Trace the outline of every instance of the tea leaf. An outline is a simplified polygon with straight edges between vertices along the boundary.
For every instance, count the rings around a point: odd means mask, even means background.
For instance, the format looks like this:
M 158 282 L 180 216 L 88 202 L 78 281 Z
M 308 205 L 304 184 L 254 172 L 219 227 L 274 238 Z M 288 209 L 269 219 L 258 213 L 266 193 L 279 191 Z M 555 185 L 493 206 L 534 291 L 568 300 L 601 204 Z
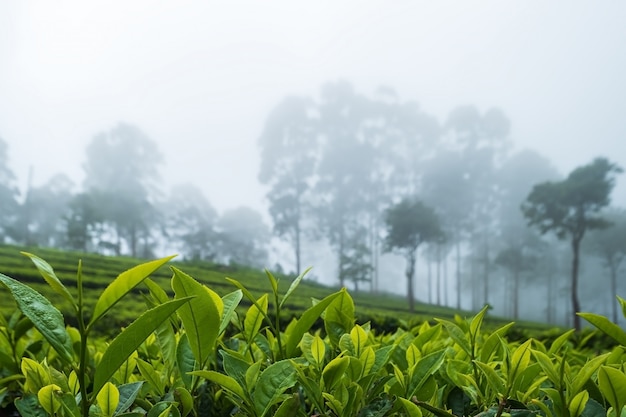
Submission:
M 286 353 L 288 358 L 294 357 L 296 354 L 296 349 L 305 332 L 307 332 L 310 328 L 320 316 L 325 309 L 338 297 L 341 295 L 341 290 L 328 296 L 313 306 L 308 309 L 302 314 L 289 334 L 286 344 Z
M 33 254 L 26 252 L 21 252 L 22 255 L 29 257 L 39 272 L 52 289 L 68 301 L 76 308 L 77 308 L 76 302 L 71 294 L 56 275 L 52 267 L 44 260 Z
M 147 278 L 155 271 L 174 257 L 174 255 L 161 259 L 148 262 L 134 267 L 122 273 L 106 287 L 98 299 L 94 308 L 93 315 L 89 324 L 89 329 L 101 317 L 105 314 L 125 295 Z
M 285 390 L 294 386 L 297 380 L 295 371 L 290 361 L 286 360 L 273 363 L 262 372 L 256 385 L 253 396 L 254 400 L 254 404 L 258 414 L 261 417 L 266 415 L 272 405 L 276 403 Z
M 57 385 L 51 384 L 45 386 L 41 388 L 37 394 L 37 397 L 41 406 L 50 414 L 55 414 L 60 407 L 61 407 L 61 403 L 58 398 L 62 393 L 61 388 Z
M 189 373 L 195 369 L 196 360 L 189 344 L 187 334 L 182 334 L 178 343 L 176 354 L 176 362 L 179 372 L 179 376 L 187 389 L 190 389 L 192 384 L 192 377 Z
M 268 295 L 264 294 L 252 305 L 247 310 L 244 321 L 244 335 L 247 341 L 252 341 L 258 332 L 267 313 L 268 303 Z
M 489 365 L 479 361 L 474 361 L 480 369 L 487 379 L 487 381 L 493 392 L 502 396 L 506 395 L 506 390 L 504 382 L 494 369 Z
M 66 363 L 71 364 L 73 360 L 73 352 L 71 340 L 65 328 L 65 324 L 62 314 L 44 297 L 36 291 L 29 287 L 3 274 L 0 274 L 0 281 L 8 288 L 22 313 L 31 320 L 33 324 L 53 348 Z
M 620 415 L 622 409 L 626 401 L 626 375 L 621 371 L 611 367 L 605 366 L 601 366 L 598 372 L 598 377 L 599 387 L 606 400 L 609 402 L 615 411 L 616 415 Z
M 226 389 L 240 398 L 240 399 L 245 400 L 246 398 L 243 388 L 239 385 L 235 379 L 229 376 L 220 373 L 215 371 L 202 370 L 200 371 L 194 371 L 190 374 L 195 375 L 213 382 Z
M 117 415 L 124 412 L 129 409 L 132 405 L 141 389 L 144 382 L 142 381 L 125 384 L 118 386 L 119 398 L 119 402 L 115 412 L 116 416 Z
M 569 408 L 570 417 L 577 417 L 582 414 L 589 399 L 589 394 L 586 390 L 580 392 L 574 396 L 569 405 L 568 410 Z
M 418 361 L 416 366 L 412 373 L 411 378 L 408 384 L 407 391 L 408 397 L 412 397 L 422 386 L 430 376 L 436 373 L 443 363 L 445 358 L 445 349 L 437 352 L 434 352 L 423 357 Z
M 192 298 L 182 298 L 167 302 L 151 309 L 145 312 L 140 316 L 125 329 L 113 340 L 104 353 L 95 372 L 93 388 L 93 395 L 97 395 L 104 385 L 116 371 L 141 344 L 147 337 L 155 331 L 158 326 L 179 308 Z
M 117 388 L 111 382 L 107 382 L 102 388 L 96 397 L 97 403 L 103 415 L 107 417 L 112 417 L 115 413 L 115 411 L 119 403 L 119 392 Z
M 243 297 L 243 292 L 239 289 L 237 290 L 225 295 L 222 299 L 223 304 L 224 308 L 219 329 L 219 335 L 223 332 L 230 323 L 232 317 L 236 309 Z
M 313 267 L 307 267 L 301 274 L 297 276 L 291 284 L 281 301 L 279 305 L 281 309 L 286 301 L 297 287 L 300 283 L 304 277 L 312 268 Z
M 404 398 L 400 397 L 398 399 L 401 403 L 407 413 L 409 417 L 422 417 L 422 413 L 419 407 L 414 403 Z
M 206 287 L 187 274 L 172 266 L 173 276 L 171 280 L 171 285 L 175 293 L 176 299 L 193 296 L 194 298 L 186 305 L 180 308 L 177 313 L 181 319 L 186 333 L 188 337 L 189 344 L 200 367 L 205 363 L 212 351 L 217 338 L 221 319 L 218 307 L 215 302 L 215 299 Z
M 576 313 L 582 317 L 603 332 L 615 340 L 623 346 L 626 346 L 626 333 L 617 325 L 613 323 L 607 318 L 603 316 L 591 313 Z

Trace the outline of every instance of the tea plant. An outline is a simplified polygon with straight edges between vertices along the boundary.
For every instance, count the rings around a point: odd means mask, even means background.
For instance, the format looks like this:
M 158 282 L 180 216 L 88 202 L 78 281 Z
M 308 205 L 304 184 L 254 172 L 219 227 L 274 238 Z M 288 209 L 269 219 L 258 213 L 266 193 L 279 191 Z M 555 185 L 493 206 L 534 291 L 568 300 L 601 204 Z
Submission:
M 14 279 L 0 274 L 0 280 L 15 300 L 20 311 L 0 321 L 0 402 L 4 407 L 12 400 L 22 416 L 193 417 L 232 415 L 261 417 L 274 416 L 372 417 L 395 416 L 426 417 L 626 417 L 626 375 L 624 367 L 626 333 L 602 316 L 584 312 L 579 314 L 621 344 L 608 352 L 593 352 L 573 342 L 573 331 L 565 332 L 549 344 L 535 338 L 515 343 L 505 340 L 513 322 L 492 330 L 486 329 L 487 306 L 472 317 L 426 322 L 407 330 L 399 329 L 392 333 L 379 333 L 368 323 L 356 323 L 354 301 L 345 289 L 311 300 L 310 306 L 296 318 L 286 312 L 286 304 L 308 271 L 295 278 L 283 294 L 278 279 L 266 270 L 269 293 L 255 294 L 238 280 L 227 278 L 234 290 L 222 296 L 174 266 L 168 292 L 148 277 L 171 258 L 148 262 L 126 271 L 110 283 L 92 307 L 84 303 L 82 265 L 78 263 L 76 297 L 62 283 L 49 264 L 34 255 L 26 254 L 52 289 L 72 306 L 74 327 L 66 325 L 67 319 L 45 297 Z M 120 300 L 141 286 L 148 309 L 109 342 L 97 336 L 95 328 Z M 626 316 L 626 301 L 619 300 Z

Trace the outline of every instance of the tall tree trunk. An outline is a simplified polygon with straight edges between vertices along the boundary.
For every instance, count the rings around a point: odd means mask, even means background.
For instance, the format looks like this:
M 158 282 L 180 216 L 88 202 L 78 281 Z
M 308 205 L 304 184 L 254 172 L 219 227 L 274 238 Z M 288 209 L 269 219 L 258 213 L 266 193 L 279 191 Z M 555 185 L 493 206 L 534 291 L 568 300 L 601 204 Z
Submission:
M 296 276 L 299 276 L 301 271 L 301 233 L 299 220 L 296 221 L 295 230 L 295 249 L 296 271 Z
M 456 258 L 456 308 L 461 310 L 461 266 L 460 243 L 457 236 L 457 241 L 455 242 Z
M 441 244 L 438 243 L 436 249 L 436 271 L 437 293 L 437 305 L 440 306 L 441 304 L 441 261 L 442 263 L 441 256 Z
M 483 261 L 484 272 L 483 281 L 483 305 L 484 305 L 489 303 L 488 299 L 489 289 L 489 244 L 488 237 L 487 233 L 484 234 Z
M 519 267 L 515 266 L 514 270 L 513 289 L 513 320 L 517 320 L 519 316 Z
M 448 264 L 448 255 L 446 254 L 447 255 L 443 257 L 443 288 L 444 304 L 445 306 L 449 306 L 448 294 L 449 290 L 448 285 L 448 270 L 447 266 Z
M 617 266 L 613 260 L 608 263 L 610 269 L 611 279 L 611 295 L 612 317 L 613 323 L 617 324 L 618 320 L 617 304 L 616 300 L 617 292 Z
M 579 259 L 580 243 L 583 237 L 576 237 L 576 236 L 572 238 L 572 249 L 573 253 L 572 264 L 571 287 L 571 301 L 572 313 L 574 327 L 577 331 L 581 329 L 581 324 L 580 317 L 576 313 L 580 311 L 580 305 L 578 297 L 578 285 L 579 263 Z
M 415 271 L 416 255 L 417 250 L 408 250 L 406 257 L 407 264 L 406 268 L 407 288 L 407 296 L 409 308 L 409 312 L 414 312 L 414 291 L 413 282 Z
M 432 261 L 429 256 L 428 258 L 427 256 L 427 278 L 428 298 L 428 303 L 432 305 L 432 291 L 433 287 L 432 282 Z

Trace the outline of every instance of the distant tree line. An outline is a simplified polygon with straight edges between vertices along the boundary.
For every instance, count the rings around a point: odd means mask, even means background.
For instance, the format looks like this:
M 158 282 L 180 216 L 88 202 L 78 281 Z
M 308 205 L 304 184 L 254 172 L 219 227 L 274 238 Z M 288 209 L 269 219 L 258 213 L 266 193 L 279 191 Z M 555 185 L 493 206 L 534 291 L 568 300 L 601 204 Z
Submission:
M 578 295 L 581 245 L 584 234 L 590 235 L 586 253 L 603 259 L 612 279 L 604 292 L 585 293 L 585 298 L 612 304 L 614 321 L 621 263 L 626 253 L 626 214 L 617 208 L 608 209 L 614 178 L 622 169 L 600 157 L 563 179 L 547 159 L 531 150 L 515 151 L 510 136 L 510 120 L 496 107 L 481 113 L 474 105 L 454 108 L 443 123 L 422 110 L 416 103 L 401 100 L 393 90 L 384 87 L 371 97 L 358 93 L 347 81 L 325 84 L 317 97 L 287 97 L 274 108 L 259 139 L 262 156 L 259 180 L 268 187 L 267 197 L 276 235 L 291 245 L 296 271 L 301 269 L 303 241 L 326 240 L 336 257 L 338 283 L 359 289 L 365 286 L 376 292 L 384 286 L 390 272 L 380 275 L 381 258 L 390 251 L 405 257 L 408 304 L 413 308 L 417 262 L 420 254 L 426 266 L 426 285 L 419 286 L 423 301 L 462 307 L 462 298 L 470 299 L 472 310 L 498 300 L 502 313 L 518 319 L 523 287 L 544 287 L 545 320 L 555 322 L 555 304 L 570 294 L 571 304 L 565 307 L 577 328 L 581 324 L 573 313 L 580 310 Z M 571 267 L 567 267 L 568 247 L 558 239 L 567 239 L 571 246 Z M 590 258 L 590 270 L 599 262 Z M 451 287 L 456 300 L 448 298 Z
M 35 246 L 46 246 L 90 252 L 146 258 L 155 256 L 162 249 L 180 252 L 185 258 L 260 267 L 266 266 L 268 255 L 266 243 L 270 238 L 270 230 L 264 223 L 261 214 L 247 206 L 225 211 L 220 216 L 194 184 L 183 184 L 174 187 L 166 197 L 159 186 L 159 171 L 163 158 L 156 143 L 150 139 L 138 128 L 129 124 L 120 123 L 109 131 L 96 135 L 87 147 L 84 165 L 85 179 L 80 191 L 74 192 L 75 184 L 64 174 L 57 174 L 41 186 L 28 185 L 22 196 L 15 184 L 16 177 L 9 168 L 6 142 L 0 140 L 0 236 L 3 242 Z
M 531 150 L 516 150 L 509 136 L 510 120 L 496 107 L 483 112 L 472 106 L 456 107 L 442 123 L 413 102 L 402 100 L 392 89 L 382 88 L 369 97 L 356 91 L 351 84 L 341 81 L 323 85 L 317 97 L 286 97 L 270 113 L 258 139 L 261 161 L 258 180 L 265 186 L 272 231 L 264 224 L 262 214 L 246 206 L 218 214 L 197 186 L 183 183 L 165 192 L 159 187 L 160 167 L 165 161 L 156 144 L 135 126 L 122 123 L 95 136 L 86 148 L 84 165 L 85 179 L 78 189 L 64 173 L 55 176 L 42 186 L 29 186 L 21 194 L 9 166 L 7 144 L 0 139 L 0 238 L 5 242 L 148 258 L 163 249 L 176 250 L 188 259 L 267 267 L 272 234 L 291 248 L 293 256 L 279 266 L 302 271 L 302 258 L 313 243 L 327 246 L 335 259 L 338 284 L 356 290 L 382 291 L 390 279 L 404 278 L 410 308 L 417 298 L 429 303 L 477 310 L 488 302 L 502 315 L 518 318 L 527 305 L 544 305 L 545 321 L 580 325 L 573 314 L 581 308 L 579 292 L 584 292 L 583 307 L 591 311 L 611 306 L 611 316 L 617 322 L 615 295 L 620 294 L 626 254 L 626 212 L 610 205 L 610 194 L 621 168 L 600 157 L 562 177 L 546 158 Z

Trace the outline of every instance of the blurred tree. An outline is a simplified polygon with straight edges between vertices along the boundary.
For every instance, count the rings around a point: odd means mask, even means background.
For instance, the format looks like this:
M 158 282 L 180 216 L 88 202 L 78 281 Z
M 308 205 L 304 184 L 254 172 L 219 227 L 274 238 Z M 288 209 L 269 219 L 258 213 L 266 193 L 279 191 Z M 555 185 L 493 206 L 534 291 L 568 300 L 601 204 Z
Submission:
M 14 184 L 15 180 L 15 176 L 9 165 L 8 150 L 8 146 L 5 141 L 0 138 L 0 241 L 5 242 L 8 236 L 8 229 L 12 226 L 15 221 L 15 216 L 17 215 L 18 205 L 17 197 L 20 193 Z
M 293 246 L 297 275 L 301 270 L 301 244 L 304 220 L 308 206 L 307 195 L 312 185 L 315 166 L 319 151 L 319 135 L 314 104 L 311 99 L 299 97 L 288 97 L 276 106 L 269 116 L 259 140 L 262 154 L 259 178 L 260 182 L 270 186 L 267 196 L 269 203 L 269 211 L 274 224 L 273 230 L 276 235 L 285 239 Z
M 66 226 L 63 220 L 69 209 L 69 203 L 72 197 L 72 190 L 74 183 L 64 174 L 57 174 L 42 186 L 36 187 L 29 186 L 24 200 L 20 205 L 19 211 L 12 229 L 13 239 L 28 245 L 54 247 L 65 247 L 67 236 Z
M 65 218 L 66 228 L 67 231 L 66 244 L 68 248 L 85 252 L 95 251 L 97 249 L 95 239 L 100 236 L 104 221 L 104 217 L 100 209 L 99 202 L 101 198 L 98 191 L 93 191 L 88 193 L 84 192 L 79 193 L 72 196 L 68 203 L 68 213 Z
M 225 211 L 217 222 L 218 238 L 217 236 L 218 250 L 218 261 L 226 263 L 243 265 L 260 268 L 267 267 L 268 259 L 268 248 L 271 235 L 267 226 L 263 221 L 262 216 L 256 211 L 248 207 L 241 207 Z
M 410 311 L 414 311 L 414 294 L 413 283 L 415 272 L 415 265 L 417 257 L 417 250 L 422 243 L 436 241 L 443 235 L 440 227 L 438 218 L 434 210 L 420 201 L 407 198 L 387 210 L 385 214 L 385 222 L 387 227 L 386 246 L 386 251 L 394 251 L 404 256 L 406 260 L 407 295 Z
M 535 185 L 522 206 L 523 211 L 529 225 L 536 228 L 543 234 L 553 231 L 559 239 L 569 238 L 573 254 L 571 274 L 571 300 L 573 319 L 575 329 L 579 330 L 581 326 L 579 317 L 576 313 L 580 311 L 580 304 L 578 296 L 578 281 L 580 246 L 582 240 L 587 230 L 606 228 L 611 224 L 599 214 L 600 210 L 608 205 L 610 201 L 610 194 L 614 186 L 616 174 L 622 172 L 621 168 L 604 158 L 597 158 L 588 165 L 579 167 L 572 171 L 565 180 L 558 182 L 546 182 Z
M 471 281 L 473 308 L 478 309 L 481 304 L 489 303 L 490 275 L 492 268 L 492 237 L 497 234 L 497 223 L 493 220 L 496 216 L 499 199 L 495 173 L 510 148 L 511 143 L 508 138 L 510 127 L 510 121 L 500 109 L 492 108 L 482 114 L 475 106 L 459 106 L 451 111 L 446 122 L 447 133 L 446 146 L 459 152 L 462 157 L 463 177 L 469 186 L 470 204 L 465 208 L 469 211 L 468 238 L 472 271 L 480 269 L 482 273 L 471 273 Z M 482 303 L 478 301 L 482 297 Z
M 175 243 L 187 259 L 202 260 L 214 260 L 217 254 L 215 224 L 218 214 L 205 197 L 200 189 L 191 184 L 181 184 L 172 188 L 169 199 L 165 203 L 163 209 L 166 220 L 166 236 Z
M 424 164 L 423 189 L 423 196 L 428 205 L 436 209 L 442 228 L 454 249 L 455 259 L 455 266 L 456 308 L 461 309 L 462 278 L 461 263 L 462 265 L 461 247 L 468 234 L 470 228 L 472 200 L 472 188 L 464 166 L 465 160 L 460 152 L 446 149 L 440 151 Z
M 552 294 L 551 268 L 538 269 L 536 265 L 545 263 L 541 255 L 549 253 L 548 245 L 534 234 L 528 227 L 523 214 L 519 208 L 530 192 L 534 184 L 550 180 L 558 180 L 560 176 L 549 160 L 532 150 L 521 150 L 508 157 L 496 173 L 495 180 L 499 191 L 498 214 L 496 218 L 499 224 L 499 238 L 495 246 L 498 253 L 494 262 L 509 272 L 512 290 L 510 290 L 513 309 L 513 315 L 516 320 L 519 313 L 519 296 L 521 279 L 528 280 L 539 279 L 547 286 L 548 294 Z M 554 297 L 547 296 L 547 308 L 550 312 L 553 307 Z
M 87 192 L 99 192 L 93 196 L 99 199 L 98 205 L 108 227 L 100 239 L 104 245 L 116 248 L 117 255 L 121 253 L 124 242 L 131 256 L 141 255 L 139 245 L 143 240 L 143 254 L 150 252 L 151 235 L 160 220 L 155 205 L 157 190 L 158 166 L 164 161 L 155 142 L 150 139 L 137 127 L 124 123 L 120 123 L 110 131 L 97 134 L 86 149 L 87 160 L 84 166 L 86 176 L 84 184 Z
M 619 271 L 620 266 L 626 257 L 626 212 L 624 209 L 610 208 L 603 213 L 605 219 L 612 225 L 605 229 L 596 230 L 589 234 L 589 247 L 591 251 L 603 259 L 605 267 L 608 269 L 610 278 L 610 290 L 612 310 L 612 319 L 615 324 L 618 320 L 618 304 L 616 300 L 618 293 L 617 287 Z

